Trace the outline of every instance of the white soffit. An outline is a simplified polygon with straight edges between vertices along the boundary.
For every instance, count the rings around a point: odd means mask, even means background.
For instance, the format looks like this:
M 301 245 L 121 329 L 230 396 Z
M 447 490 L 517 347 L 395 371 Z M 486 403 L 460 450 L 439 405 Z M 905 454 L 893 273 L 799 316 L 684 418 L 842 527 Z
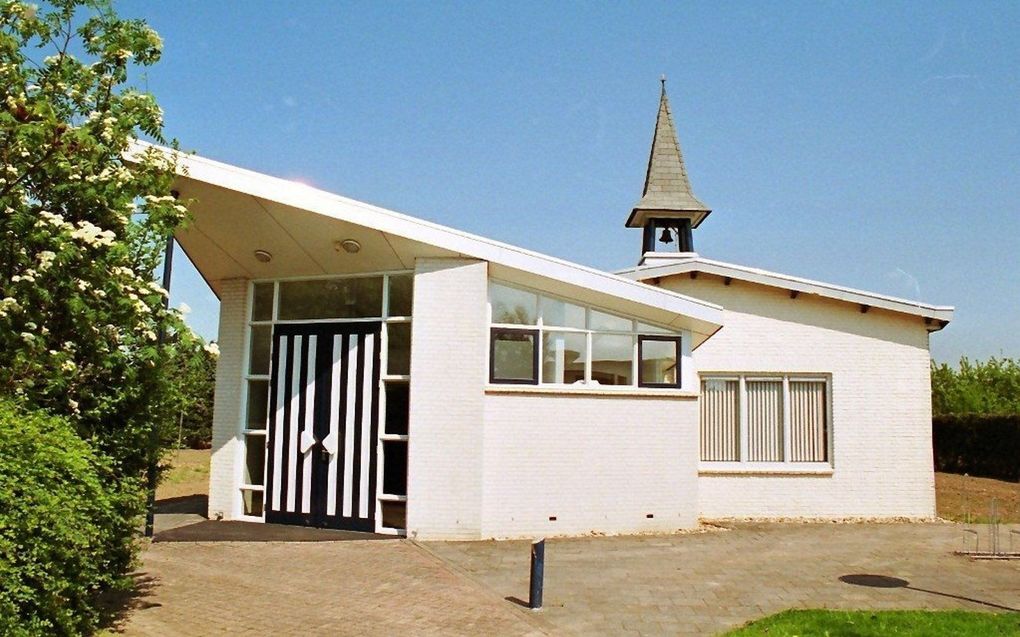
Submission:
M 646 280 L 693 272 L 704 273 L 788 290 L 881 309 L 911 315 L 942 322 L 939 328 L 953 319 L 954 308 L 950 306 L 937 306 L 783 274 L 697 257 L 693 257 L 665 264 L 645 266 L 618 271 L 619 275 L 637 280 Z
M 275 204 L 313 213 L 434 247 L 460 256 L 487 261 L 499 271 L 540 288 L 554 288 L 564 295 L 572 291 L 592 301 L 613 308 L 625 308 L 640 316 L 681 329 L 688 329 L 695 333 L 695 346 L 722 327 L 722 308 L 717 305 L 651 286 L 637 280 L 602 271 L 492 240 L 337 195 L 299 183 L 274 177 L 193 155 L 177 153 L 178 172 L 185 180 L 208 184 Z M 151 147 L 167 154 L 176 151 L 137 140 L 127 154 L 127 160 Z M 235 260 L 249 256 L 230 254 Z

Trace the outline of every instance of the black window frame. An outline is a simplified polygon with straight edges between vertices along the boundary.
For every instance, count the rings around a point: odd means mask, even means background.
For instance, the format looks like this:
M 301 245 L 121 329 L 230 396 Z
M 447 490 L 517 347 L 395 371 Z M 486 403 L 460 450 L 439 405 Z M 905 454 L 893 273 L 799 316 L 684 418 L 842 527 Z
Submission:
M 682 376 L 681 372 L 682 358 L 682 337 L 670 335 L 644 335 L 638 334 L 638 341 L 637 363 L 638 369 L 638 387 L 680 389 L 682 388 Z M 676 349 L 676 383 L 661 383 L 645 382 L 644 378 L 643 359 L 643 349 L 645 341 L 657 341 L 674 342 Z
M 489 383 L 497 384 L 539 385 L 539 368 L 541 343 L 540 330 L 527 328 L 491 327 L 490 332 L 489 365 Z M 495 374 L 495 346 L 498 334 L 523 334 L 530 335 L 533 343 L 532 364 L 532 373 L 533 379 L 505 379 L 497 378 Z

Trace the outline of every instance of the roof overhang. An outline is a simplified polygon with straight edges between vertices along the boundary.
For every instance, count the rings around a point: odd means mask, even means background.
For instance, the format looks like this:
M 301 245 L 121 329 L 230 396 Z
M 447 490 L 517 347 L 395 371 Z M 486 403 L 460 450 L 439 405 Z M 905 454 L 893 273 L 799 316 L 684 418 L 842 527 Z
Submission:
M 174 235 L 211 288 L 218 294 L 219 282 L 230 279 L 261 279 L 413 269 L 416 259 L 434 257 L 471 258 L 489 262 L 492 275 L 631 314 L 648 321 L 692 331 L 695 347 L 722 327 L 722 307 L 652 286 L 637 280 L 587 267 L 471 234 L 293 182 L 143 142 L 136 142 L 128 153 L 127 160 L 149 149 L 176 154 L 178 176 L 175 186 L 187 201 L 194 221 Z M 356 258 L 336 249 L 336 242 L 351 237 L 363 245 Z M 254 257 L 255 250 L 264 250 L 274 255 L 270 263 L 262 263 Z
M 650 219 L 664 218 L 690 219 L 692 228 L 697 228 L 706 217 L 710 214 L 711 210 L 704 209 L 694 210 L 657 209 L 636 207 L 632 211 L 626 222 L 625 226 L 629 228 L 637 228 L 646 226 Z
M 643 281 L 694 272 L 703 273 L 788 290 L 792 292 L 815 295 L 826 298 L 849 303 L 862 308 L 872 307 L 923 318 L 930 332 L 940 330 L 952 320 L 954 311 L 953 306 L 937 306 L 788 275 L 707 259 L 695 256 L 668 263 L 653 264 L 616 272 L 622 276 Z

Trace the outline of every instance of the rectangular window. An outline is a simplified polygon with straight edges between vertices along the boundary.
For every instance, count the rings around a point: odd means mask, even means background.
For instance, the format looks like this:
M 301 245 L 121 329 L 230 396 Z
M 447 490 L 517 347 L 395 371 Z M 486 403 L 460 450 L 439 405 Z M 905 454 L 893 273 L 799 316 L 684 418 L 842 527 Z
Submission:
M 739 461 L 739 381 L 724 379 L 705 379 L 701 385 L 700 414 L 701 459 L 707 461 Z
M 783 462 L 783 384 L 781 380 L 747 380 L 746 385 L 747 425 L 748 438 L 747 445 L 747 460 L 751 462 Z
M 266 435 L 261 433 L 250 433 L 245 435 L 245 451 L 246 459 L 242 481 L 245 485 L 264 485 L 265 463 Z
M 406 317 L 412 315 L 413 281 L 413 275 L 391 275 L 389 281 L 388 317 Z
M 253 287 L 253 298 L 252 315 L 251 317 L 253 321 L 271 321 L 273 317 L 274 287 L 274 283 L 268 282 L 266 283 L 256 283 Z
M 538 330 L 532 330 L 501 328 L 492 328 L 491 335 L 490 368 L 490 382 L 499 383 L 534 384 L 538 383 Z
M 542 380 L 543 384 L 572 384 L 578 382 L 584 382 L 586 375 L 587 345 L 587 337 L 586 333 L 568 332 L 544 332 L 543 337 L 543 357 Z
M 267 427 L 268 409 L 269 385 L 269 380 L 248 380 L 246 428 L 250 430 L 265 430 Z
M 243 489 L 242 494 L 243 513 L 245 516 L 260 517 L 263 515 L 263 505 L 264 495 L 262 490 Z
M 680 348 L 681 342 L 679 337 L 642 335 L 638 337 L 639 347 L 639 385 L 646 387 L 659 387 L 680 388 L 679 363 L 681 359 Z
M 388 435 L 396 435 L 407 436 L 409 431 L 409 383 L 401 381 L 387 381 L 385 385 L 385 420 L 384 433 Z
M 544 326 L 552 326 L 579 329 L 586 329 L 586 311 L 584 307 L 549 297 L 541 297 L 541 309 Z
M 490 281 L 489 290 L 490 322 L 492 327 L 490 343 L 490 382 L 553 385 L 576 385 L 681 389 L 680 367 L 683 356 L 679 332 L 544 294 Z
M 356 318 L 373 318 L 382 316 L 383 277 L 374 276 L 353 278 L 285 281 L 279 283 L 279 320 L 345 319 Z
M 632 377 L 634 356 L 633 352 L 634 344 L 633 336 L 628 335 L 602 334 L 592 334 L 591 381 L 601 385 L 633 385 Z
M 408 375 L 410 371 L 411 343 L 411 323 L 386 323 L 388 345 L 387 350 L 387 373 L 393 375 Z
M 700 409 L 701 461 L 709 462 L 790 463 L 824 463 L 830 460 L 829 381 L 826 377 L 739 375 L 702 378 Z
M 249 371 L 250 375 L 269 375 L 270 371 L 270 364 L 272 341 L 272 325 L 260 325 L 251 326 L 250 338 Z
M 825 381 L 805 380 L 789 380 L 790 408 L 790 442 L 791 462 L 824 462 L 828 460 L 826 442 L 828 438 L 827 423 L 827 400 L 826 385 Z
M 537 324 L 537 308 L 538 298 L 535 293 L 497 284 L 490 284 L 491 323 L 498 324 L 531 325 Z

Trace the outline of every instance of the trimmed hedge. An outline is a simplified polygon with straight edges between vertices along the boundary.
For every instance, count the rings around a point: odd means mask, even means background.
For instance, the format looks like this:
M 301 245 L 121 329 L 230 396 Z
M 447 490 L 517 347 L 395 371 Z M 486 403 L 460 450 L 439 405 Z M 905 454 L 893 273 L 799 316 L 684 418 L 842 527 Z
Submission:
M 101 619 L 99 598 L 102 593 L 131 585 L 126 574 L 134 559 L 137 515 L 142 510 L 142 493 L 136 484 L 115 481 L 108 462 L 77 435 L 67 420 L 23 407 L 11 401 L 0 399 L 0 635 L 75 635 L 92 633 Z
M 993 478 L 1012 481 L 1020 480 L 1020 415 L 953 414 L 933 417 L 933 439 L 935 466 L 937 471 Z

